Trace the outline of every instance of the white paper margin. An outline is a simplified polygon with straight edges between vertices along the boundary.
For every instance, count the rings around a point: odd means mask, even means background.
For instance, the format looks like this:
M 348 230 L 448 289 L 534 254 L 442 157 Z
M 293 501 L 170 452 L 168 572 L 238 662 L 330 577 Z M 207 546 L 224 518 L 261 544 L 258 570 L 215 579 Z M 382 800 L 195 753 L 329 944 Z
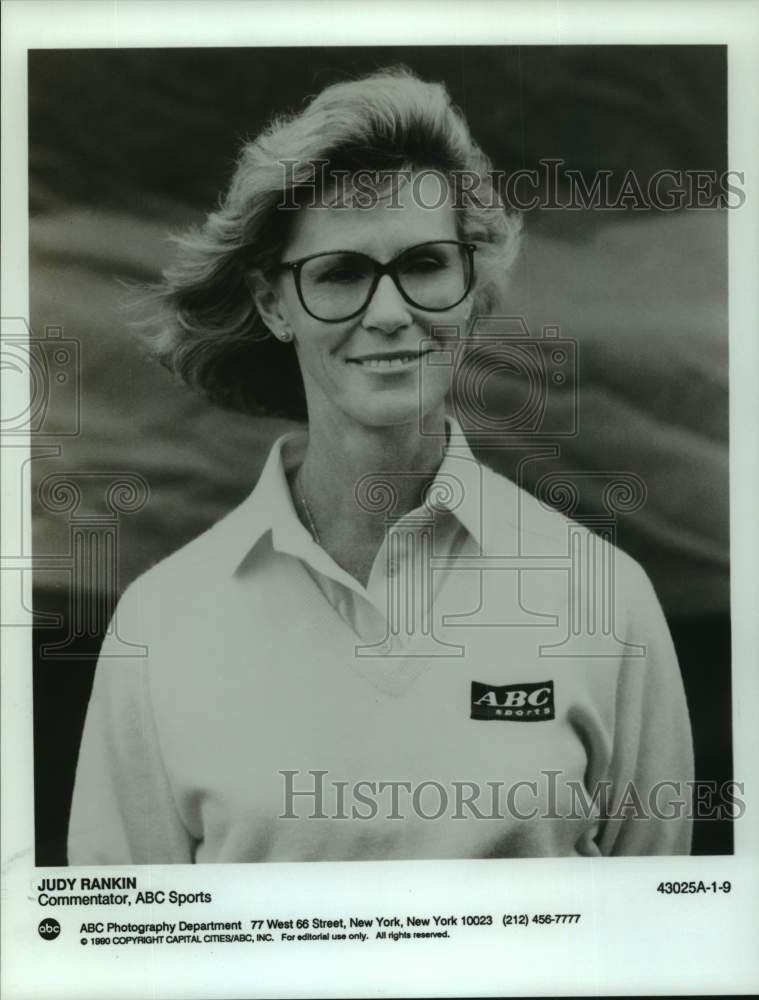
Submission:
M 759 820 L 759 726 L 759 589 L 757 582 L 759 490 L 759 214 L 757 210 L 759 147 L 759 6 L 750 2 L 614 2 L 565 3 L 374 1 L 371 5 L 305 0 L 207 2 L 12 2 L 2 4 L 2 317 L 28 317 L 28 270 L 26 49 L 70 47 L 440 44 L 728 44 L 729 169 L 745 171 L 746 204 L 729 215 L 731 537 L 735 777 L 745 783 L 746 814 L 735 826 L 735 857 L 508 860 L 483 862 L 404 862 L 149 868 L 136 870 L 142 887 L 208 888 L 216 900 L 208 919 L 309 914 L 458 913 L 581 910 L 586 916 L 581 927 L 543 932 L 457 935 L 450 943 L 415 943 L 237 948 L 80 949 L 77 941 L 46 943 L 35 932 L 41 915 L 31 889 L 39 876 L 65 875 L 68 870 L 33 869 L 33 830 L 31 637 L 27 628 L 2 629 L 2 997 L 6 1000 L 28 997 L 159 997 L 555 995 L 751 993 L 759 987 Z M 25 450 L 2 448 L 3 552 L 16 551 L 24 518 L 18 468 Z M 731 879 L 734 892 L 722 898 L 664 897 L 653 891 L 660 879 Z M 2 622 L 13 620 L 19 593 L 4 586 Z M 23 400 L 13 399 L 10 411 L 20 412 Z

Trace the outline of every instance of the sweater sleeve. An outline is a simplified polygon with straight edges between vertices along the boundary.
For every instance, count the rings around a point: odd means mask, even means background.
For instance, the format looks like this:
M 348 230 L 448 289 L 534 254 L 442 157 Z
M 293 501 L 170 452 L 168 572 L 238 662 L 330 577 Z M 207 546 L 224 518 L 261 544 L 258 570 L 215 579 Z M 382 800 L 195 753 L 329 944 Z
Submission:
M 151 660 L 138 581 L 126 590 L 119 603 L 100 652 L 78 757 L 68 836 L 68 860 L 70 865 L 145 864 L 192 863 L 195 843 L 178 815 L 160 750 L 152 706 L 149 676 Z M 124 646 L 115 636 L 116 623 L 121 634 L 146 646 L 148 652 L 135 650 L 136 655 L 124 655 Z
M 626 641 L 643 647 L 644 655 L 622 658 L 616 698 L 613 751 L 609 771 L 611 811 L 600 832 L 599 845 L 604 855 L 686 855 L 690 853 L 692 826 L 690 802 L 694 763 L 690 721 L 682 679 L 670 633 L 656 594 L 646 574 L 635 562 L 619 554 L 624 561 L 625 575 L 621 582 L 626 606 Z

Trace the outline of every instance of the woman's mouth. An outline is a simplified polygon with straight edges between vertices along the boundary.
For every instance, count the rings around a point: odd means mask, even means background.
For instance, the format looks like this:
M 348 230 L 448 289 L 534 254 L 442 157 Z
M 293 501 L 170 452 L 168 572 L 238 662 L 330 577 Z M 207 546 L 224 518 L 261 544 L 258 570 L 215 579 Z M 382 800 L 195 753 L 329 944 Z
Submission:
M 347 363 L 358 366 L 363 369 L 375 372 L 390 372 L 399 371 L 417 365 L 423 355 L 430 351 L 398 352 L 400 351 L 360 356 L 346 359 Z

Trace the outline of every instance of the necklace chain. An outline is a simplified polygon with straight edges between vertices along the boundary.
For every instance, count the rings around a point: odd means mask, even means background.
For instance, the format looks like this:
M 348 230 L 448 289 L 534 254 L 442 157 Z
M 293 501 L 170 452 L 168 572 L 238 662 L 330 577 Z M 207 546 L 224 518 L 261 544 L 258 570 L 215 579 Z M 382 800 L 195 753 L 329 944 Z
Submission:
M 317 545 L 321 545 L 321 540 L 310 508 L 305 495 L 302 480 L 302 465 L 295 477 L 295 481 L 301 504 L 306 515 L 309 530 L 313 539 Z

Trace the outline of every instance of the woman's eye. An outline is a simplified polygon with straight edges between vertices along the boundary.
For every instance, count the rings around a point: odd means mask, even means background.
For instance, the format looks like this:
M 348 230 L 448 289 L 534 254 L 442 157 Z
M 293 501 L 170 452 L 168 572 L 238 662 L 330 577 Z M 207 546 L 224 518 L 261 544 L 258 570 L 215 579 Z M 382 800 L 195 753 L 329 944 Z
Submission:
M 403 265 L 402 270 L 405 273 L 426 273 L 436 271 L 445 267 L 445 263 L 438 259 L 433 257 L 428 257 L 424 258 L 419 258 L 408 262 Z
M 320 283 L 328 283 L 349 284 L 362 280 L 365 276 L 365 270 L 353 263 L 347 262 L 339 262 L 326 266 L 315 274 L 315 280 Z
M 359 280 L 360 276 L 358 271 L 345 268 L 329 270 L 322 280 L 341 283 L 348 283 L 354 281 Z

